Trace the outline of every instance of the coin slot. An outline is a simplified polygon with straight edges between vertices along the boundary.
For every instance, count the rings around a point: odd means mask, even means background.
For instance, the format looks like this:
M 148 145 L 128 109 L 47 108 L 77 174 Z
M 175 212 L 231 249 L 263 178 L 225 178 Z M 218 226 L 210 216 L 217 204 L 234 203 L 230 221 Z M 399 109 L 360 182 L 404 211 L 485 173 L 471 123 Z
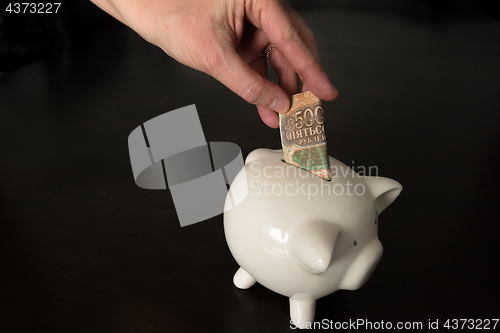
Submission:
M 284 164 L 292 166 L 300 169 L 310 173 L 315 176 L 325 181 L 330 181 L 333 179 L 328 179 L 328 180 L 321 177 L 313 173 L 308 170 L 298 167 L 286 162 L 284 159 L 281 159 L 281 162 L 285 163 Z

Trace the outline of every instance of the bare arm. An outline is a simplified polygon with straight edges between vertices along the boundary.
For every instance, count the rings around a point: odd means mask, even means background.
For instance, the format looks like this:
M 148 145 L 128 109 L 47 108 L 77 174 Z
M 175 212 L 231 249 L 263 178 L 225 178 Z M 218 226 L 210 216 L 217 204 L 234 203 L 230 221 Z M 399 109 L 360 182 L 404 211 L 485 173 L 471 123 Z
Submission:
M 248 102 L 256 105 L 263 121 L 270 127 L 278 127 L 277 112 L 286 112 L 290 106 L 288 96 L 298 92 L 300 79 L 303 83 L 303 90 L 310 90 L 322 100 L 333 100 L 339 95 L 321 67 L 315 38 L 300 15 L 282 0 L 91 0 L 98 6 L 134 30 L 151 43 L 163 49 L 167 54 L 183 64 L 211 75 Z M 270 61 L 279 78 L 279 86 L 267 79 L 267 70 L 266 51 L 272 43 L 276 48 L 271 52 Z

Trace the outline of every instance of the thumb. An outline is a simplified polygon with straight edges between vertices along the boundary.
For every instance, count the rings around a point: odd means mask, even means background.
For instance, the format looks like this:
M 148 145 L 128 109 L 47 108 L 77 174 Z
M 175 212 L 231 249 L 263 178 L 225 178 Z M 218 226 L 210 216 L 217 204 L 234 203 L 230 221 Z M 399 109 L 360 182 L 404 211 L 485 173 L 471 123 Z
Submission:
M 289 108 L 290 104 L 289 98 L 285 91 L 276 84 L 263 77 L 248 65 L 235 50 L 232 49 L 224 55 L 219 55 L 216 60 L 209 63 L 205 71 L 249 103 L 259 106 L 267 107 L 277 112 L 282 113 L 286 112 Z

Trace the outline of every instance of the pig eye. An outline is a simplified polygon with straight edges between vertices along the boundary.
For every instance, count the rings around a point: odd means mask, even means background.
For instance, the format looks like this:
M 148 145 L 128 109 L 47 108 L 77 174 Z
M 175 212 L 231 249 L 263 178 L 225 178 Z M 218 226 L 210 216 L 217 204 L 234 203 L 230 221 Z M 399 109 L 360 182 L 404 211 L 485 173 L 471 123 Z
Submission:
M 357 242 L 356 239 L 353 243 L 354 246 L 357 246 Z

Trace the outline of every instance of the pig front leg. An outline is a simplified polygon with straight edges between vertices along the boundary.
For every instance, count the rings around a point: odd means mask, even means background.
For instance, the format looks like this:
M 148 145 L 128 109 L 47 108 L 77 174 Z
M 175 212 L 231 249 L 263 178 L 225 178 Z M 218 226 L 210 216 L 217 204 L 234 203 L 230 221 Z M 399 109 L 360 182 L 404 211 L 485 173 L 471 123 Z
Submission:
M 290 316 L 293 323 L 296 327 L 301 328 L 306 328 L 308 323 L 312 323 L 314 319 L 315 312 L 316 300 L 311 295 L 304 293 L 294 294 L 290 299 Z
M 247 289 L 253 286 L 256 282 L 256 280 L 247 272 L 241 267 L 240 267 L 234 276 L 233 281 L 236 287 L 237 287 L 241 289 Z

